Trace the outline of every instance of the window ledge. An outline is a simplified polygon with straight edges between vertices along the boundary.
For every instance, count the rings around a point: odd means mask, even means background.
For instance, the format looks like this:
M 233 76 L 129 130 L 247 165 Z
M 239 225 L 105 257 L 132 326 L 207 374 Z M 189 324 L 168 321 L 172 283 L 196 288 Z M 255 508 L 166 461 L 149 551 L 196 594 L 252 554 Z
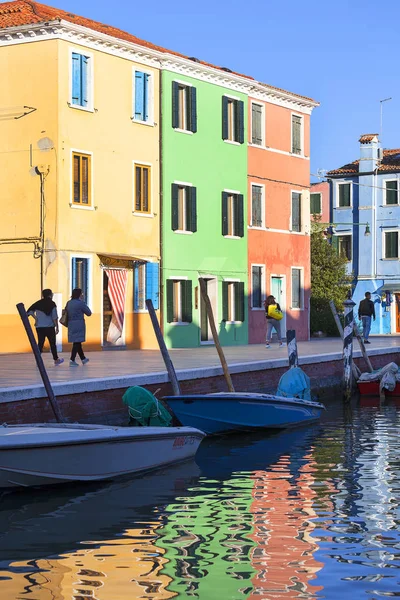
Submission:
M 241 143 L 233 140 L 225 139 L 223 141 L 228 144 L 238 146 L 242 145 Z
M 242 324 L 243 322 L 244 321 L 240 321 L 224 320 L 225 324 Z
M 248 225 L 248 229 L 255 230 L 263 231 L 267 231 L 268 230 L 267 227 L 263 226 L 260 226 Z
M 133 117 L 131 117 L 132 124 L 133 123 L 143 125 L 150 127 L 153 127 L 157 125 L 154 121 L 145 121 L 137 119 Z
M 222 236 L 226 239 L 233 239 L 238 240 L 243 239 L 239 236 L 231 235 L 224 235 L 226 236 Z
M 299 308 L 289 307 L 289 310 L 296 312 L 300 312 L 304 311 L 304 308 Z
M 395 257 L 391 258 L 383 258 L 380 260 L 387 261 L 393 261 L 391 262 L 399 261 L 399 257 Z
M 97 207 L 91 206 L 86 206 L 75 203 L 70 203 L 69 205 L 71 209 L 85 210 L 90 211 L 94 211 L 98 208 Z
M 174 128 L 173 127 L 174 131 L 185 134 L 189 135 L 193 135 L 194 133 L 193 131 L 181 129 L 179 128 Z
M 191 323 L 187 322 L 180 321 L 178 322 L 173 322 L 167 323 L 171 326 L 187 326 Z
M 152 213 L 145 213 L 138 211 L 132 211 L 132 215 L 140 217 L 149 218 L 153 218 L 157 215 L 156 214 Z
M 193 235 L 194 232 L 190 231 L 180 230 L 174 230 L 175 235 L 176 234 L 187 235 Z
M 335 210 L 341 210 L 339 211 L 346 210 L 350 210 L 354 207 L 351 205 L 349 206 L 337 206 L 336 205 Z
M 94 108 L 95 107 L 89 106 L 91 107 L 86 107 L 74 104 L 70 102 L 67 103 L 69 107 L 80 111 L 92 113 L 96 112 Z
M 265 312 L 265 309 L 261 307 L 251 307 L 252 312 L 253 311 L 260 312 Z
M 382 208 L 386 208 L 399 207 L 400 205 L 399 203 L 394 203 L 396 204 L 385 204 L 381 205 Z

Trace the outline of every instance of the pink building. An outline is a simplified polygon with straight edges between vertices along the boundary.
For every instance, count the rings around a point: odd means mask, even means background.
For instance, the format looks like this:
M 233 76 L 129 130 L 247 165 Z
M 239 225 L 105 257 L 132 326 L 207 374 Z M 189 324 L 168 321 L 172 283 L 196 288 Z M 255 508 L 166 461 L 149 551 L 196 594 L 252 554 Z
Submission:
M 313 219 L 313 215 L 319 215 L 322 217 L 320 219 L 322 223 L 326 223 L 330 222 L 330 186 L 329 182 L 320 182 L 318 183 L 312 183 L 310 193 L 310 207 L 311 219 Z

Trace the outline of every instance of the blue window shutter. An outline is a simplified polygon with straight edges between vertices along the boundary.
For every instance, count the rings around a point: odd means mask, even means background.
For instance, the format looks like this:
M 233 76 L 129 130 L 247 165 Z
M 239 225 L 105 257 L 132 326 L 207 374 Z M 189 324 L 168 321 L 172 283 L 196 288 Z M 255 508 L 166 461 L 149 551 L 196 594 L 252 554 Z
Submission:
M 191 92 L 190 90 L 191 95 L 190 104 L 190 130 L 193 132 L 197 132 L 197 91 L 195 87 L 191 87 Z
M 81 106 L 87 107 L 89 102 L 88 101 L 88 61 L 89 61 L 88 57 L 81 55 L 81 95 L 82 93 L 81 102 Z
M 135 71 L 135 119 L 144 121 L 145 111 L 145 74 L 139 71 Z
M 150 75 L 146 73 L 145 75 L 144 82 L 144 121 L 148 122 L 149 118 L 149 85 Z
M 190 225 L 189 230 L 193 232 L 197 232 L 197 191 L 196 187 L 191 187 L 190 189 L 189 187 L 190 201 L 190 209 L 189 213 Z
M 179 186 L 176 184 L 172 184 L 171 187 L 171 227 L 173 231 L 177 230 L 179 225 L 178 218 L 178 198 Z
M 76 286 L 76 258 L 72 258 L 71 273 L 71 292 Z
M 155 310 L 158 310 L 159 306 L 159 263 L 146 263 L 146 299 L 151 299 Z
M 240 144 L 244 143 L 244 101 L 237 101 L 236 104 L 236 141 L 240 143 Z
M 172 127 L 174 128 L 178 128 L 179 126 L 179 85 L 176 81 L 172 82 Z
M 228 139 L 228 99 L 225 95 L 222 98 L 222 139 L 224 140 Z
M 139 265 L 135 263 L 134 268 L 134 311 L 138 312 L 139 308 Z
M 224 236 L 228 235 L 228 193 L 226 192 L 222 192 L 222 235 Z
M 82 104 L 81 83 L 81 55 L 76 53 L 72 53 L 72 104 L 80 105 Z

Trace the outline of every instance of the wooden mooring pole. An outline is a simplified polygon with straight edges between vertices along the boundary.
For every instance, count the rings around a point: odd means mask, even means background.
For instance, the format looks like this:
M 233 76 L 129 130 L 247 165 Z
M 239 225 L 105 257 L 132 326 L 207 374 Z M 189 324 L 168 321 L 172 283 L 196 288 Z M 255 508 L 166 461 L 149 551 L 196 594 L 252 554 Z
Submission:
M 329 303 L 332 313 L 338 329 L 341 339 L 343 340 L 344 335 L 343 328 L 338 315 L 336 309 L 334 302 L 331 300 Z M 361 371 L 353 361 L 352 362 L 352 373 L 357 381 L 361 374 Z
M 344 366 L 343 389 L 343 399 L 345 403 L 350 403 L 352 392 L 352 369 L 353 359 L 352 355 L 353 349 L 354 315 L 353 309 L 356 303 L 351 299 L 350 292 L 348 298 L 344 303 L 344 323 L 343 352 Z
M 50 382 L 38 345 L 35 338 L 23 303 L 18 303 L 16 307 L 20 316 L 28 338 L 36 361 L 37 366 L 55 417 L 57 422 L 62 423 L 64 421 Z
M 292 368 L 298 367 L 298 355 L 296 338 L 296 334 L 295 330 L 287 330 L 286 334 L 288 351 L 289 361 L 289 367 Z

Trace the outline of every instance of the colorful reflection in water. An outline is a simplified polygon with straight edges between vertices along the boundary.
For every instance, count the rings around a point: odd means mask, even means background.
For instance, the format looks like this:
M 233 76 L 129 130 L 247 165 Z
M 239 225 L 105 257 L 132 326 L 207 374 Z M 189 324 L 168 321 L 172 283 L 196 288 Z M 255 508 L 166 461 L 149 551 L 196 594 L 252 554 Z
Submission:
M 400 471 L 399 412 L 393 404 L 382 407 L 360 407 L 344 415 L 340 405 L 332 403 L 321 424 L 311 429 L 285 432 L 271 436 L 250 435 L 204 440 L 196 460 L 136 479 L 111 484 L 2 494 L 0 509 L 0 597 L 9 600 L 96 600 L 199 598 L 203 600 L 349 598 L 373 599 L 400 596 L 400 536 L 399 531 Z

